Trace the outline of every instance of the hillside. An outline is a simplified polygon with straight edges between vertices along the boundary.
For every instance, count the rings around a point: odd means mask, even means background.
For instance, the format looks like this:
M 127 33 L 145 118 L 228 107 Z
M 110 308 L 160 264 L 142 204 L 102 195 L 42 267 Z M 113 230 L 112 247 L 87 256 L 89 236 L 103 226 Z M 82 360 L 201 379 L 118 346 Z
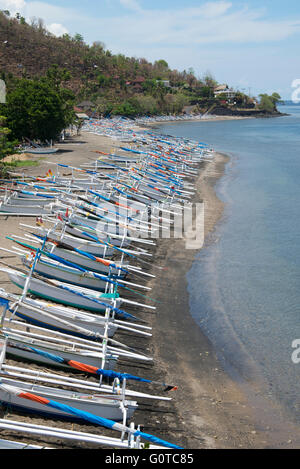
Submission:
M 114 55 L 100 43 L 95 43 L 91 46 L 85 44 L 83 38 L 78 34 L 73 38 L 68 35 L 58 38 L 50 34 L 44 26 L 42 20 L 38 20 L 30 25 L 26 23 L 24 18 L 12 18 L 4 12 L 0 12 L 0 71 L 6 78 L 10 76 L 30 78 L 44 76 L 51 65 L 56 65 L 69 71 L 72 76 L 67 85 L 75 94 L 78 100 L 90 99 L 99 103 L 104 99 L 109 102 L 120 103 L 134 97 L 147 96 L 153 98 L 142 104 L 158 111 L 178 111 L 200 95 L 206 84 L 195 78 L 193 73 L 170 70 L 167 63 L 163 60 L 158 60 L 153 64 L 144 59 L 126 57 L 122 54 Z
M 72 37 L 66 34 L 61 37 L 53 36 L 45 27 L 42 19 L 34 20 L 29 24 L 19 15 L 13 19 L 7 11 L 0 11 L 0 78 L 4 78 L 9 87 L 14 78 L 40 78 L 45 76 L 53 66 L 60 72 L 66 71 L 64 85 L 75 94 L 75 103 L 81 108 L 99 116 L 117 114 L 129 116 L 182 113 L 186 109 L 198 112 L 213 112 L 220 115 L 249 115 L 254 116 L 278 114 L 276 107 L 279 95 L 275 94 L 271 96 L 261 95 L 261 102 L 259 106 L 256 100 L 238 91 L 234 91 L 226 85 L 219 85 L 209 73 L 200 78 L 196 78 L 192 69 L 181 72 L 170 69 L 166 61 L 161 59 L 151 63 L 143 58 L 138 59 L 120 54 L 114 55 L 99 41 L 90 46 L 85 43 L 83 38 L 79 33 Z M 87 106 L 79 106 L 83 101 Z

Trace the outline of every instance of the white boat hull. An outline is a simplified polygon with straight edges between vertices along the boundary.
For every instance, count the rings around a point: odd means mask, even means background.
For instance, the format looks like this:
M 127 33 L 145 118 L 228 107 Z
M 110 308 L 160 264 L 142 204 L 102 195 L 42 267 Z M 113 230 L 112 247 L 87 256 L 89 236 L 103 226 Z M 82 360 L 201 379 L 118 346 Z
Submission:
M 88 315 L 84 318 L 84 313 L 82 314 L 67 308 L 59 308 L 58 305 L 49 305 L 45 304 L 41 304 L 41 308 L 40 312 L 36 309 L 33 310 L 30 306 L 19 305 L 15 315 L 29 323 L 42 327 L 63 333 L 90 339 L 90 337 L 83 334 L 80 334 L 70 326 L 65 325 L 55 319 L 55 316 L 84 329 L 90 331 L 95 334 L 104 335 L 105 329 L 105 318 L 100 316 L 92 315 Z M 110 323 L 108 327 L 108 337 L 113 337 L 117 330 L 117 325 Z M 50 313 L 53 317 L 43 315 L 43 311 Z
M 28 291 L 36 296 L 58 303 L 69 306 L 90 311 L 102 313 L 105 312 L 106 308 L 105 303 L 109 306 L 114 304 L 118 309 L 121 304 L 122 300 L 118 298 L 112 298 L 108 297 L 103 294 L 91 291 L 88 293 L 93 294 L 94 299 L 101 301 L 102 305 L 96 303 L 88 298 L 80 296 L 74 293 L 49 284 L 37 279 L 32 278 L 29 283 Z M 25 276 L 21 274 L 9 272 L 8 274 L 11 281 L 17 286 L 22 289 L 24 288 L 26 280 Z M 66 287 L 76 291 L 76 286 L 66 284 Z
M 8 378 L 1 376 L 1 380 L 3 384 L 14 386 L 26 392 L 38 395 L 45 399 L 52 400 L 61 404 L 73 407 L 82 411 L 91 413 L 97 416 L 115 421 L 123 421 L 123 414 L 120 405 L 120 401 L 113 397 L 97 397 L 96 394 L 82 393 L 28 383 L 26 382 Z M 54 417 L 74 420 L 74 416 L 70 413 L 41 404 L 38 402 L 21 398 L 5 391 L 0 388 L 0 402 L 23 411 L 36 414 L 46 415 L 50 417 Z M 137 407 L 136 401 L 124 401 L 128 406 L 128 411 L 127 418 L 129 421 Z

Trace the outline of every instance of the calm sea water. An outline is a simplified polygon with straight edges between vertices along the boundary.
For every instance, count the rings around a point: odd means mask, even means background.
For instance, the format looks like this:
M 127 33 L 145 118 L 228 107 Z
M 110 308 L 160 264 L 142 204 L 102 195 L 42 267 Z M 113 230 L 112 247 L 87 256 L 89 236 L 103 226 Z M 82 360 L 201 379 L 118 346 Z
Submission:
M 300 339 L 300 119 L 300 106 L 283 106 L 282 111 L 292 114 L 287 117 L 268 119 L 172 124 L 159 127 L 164 133 L 192 138 L 209 143 L 217 150 L 228 153 L 231 157 L 224 176 L 219 182 L 217 188 L 218 195 L 226 204 L 224 215 L 213 236 L 212 242 L 195 256 L 195 262 L 188 276 L 191 314 L 214 345 L 225 368 L 237 379 L 248 382 L 261 382 L 264 395 L 279 402 L 288 415 L 300 421 L 300 365 L 293 364 L 291 357 L 293 339 Z

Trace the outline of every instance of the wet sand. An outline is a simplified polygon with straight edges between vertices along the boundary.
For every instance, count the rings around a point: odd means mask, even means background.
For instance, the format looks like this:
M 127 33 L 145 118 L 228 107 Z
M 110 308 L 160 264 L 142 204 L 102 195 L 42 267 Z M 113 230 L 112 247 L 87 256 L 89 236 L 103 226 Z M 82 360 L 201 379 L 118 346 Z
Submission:
M 179 389 L 170 394 L 173 400 L 169 403 L 144 401 L 134 415 L 134 422 L 143 425 L 143 430 L 190 449 L 205 448 L 253 448 L 266 447 L 267 443 L 266 438 L 255 427 L 253 410 L 241 390 L 222 369 L 211 344 L 190 315 L 186 276 L 196 255 L 195 250 L 185 250 L 185 241 L 181 239 L 160 239 L 152 253 L 154 264 L 167 268 L 163 271 L 154 267 L 151 272 L 157 276 L 148 284 L 152 287 L 151 296 L 159 301 L 155 314 L 144 310 L 127 309 L 153 325 L 153 337 L 149 339 L 139 338 L 132 334 L 118 333 L 116 339 L 138 348 L 155 357 L 154 365 L 131 366 L 124 363 L 118 367 L 118 371 L 127 371 L 137 375 L 176 385 Z M 120 143 L 104 137 L 82 132 L 80 136 L 57 146 L 62 149 L 62 153 L 42 158 L 38 167 L 24 169 L 24 173 L 43 176 L 51 166 L 46 161 L 50 161 L 77 166 L 97 157 L 92 150 L 109 151 L 115 146 L 120 147 Z M 223 203 L 217 198 L 214 187 L 219 178 L 222 177 L 228 157 L 218 153 L 212 162 L 203 162 L 195 185 L 197 189 L 193 202 L 205 201 L 205 236 L 207 241 L 223 213 Z M 117 436 L 115 432 L 111 433 L 107 430 L 90 425 L 74 424 L 57 420 L 23 416 L 7 409 L 2 414 L 9 418 L 73 429 Z M 13 243 L 4 239 L 6 234 L 14 233 L 22 236 L 18 223 L 35 224 L 35 219 L 25 218 L 1 217 L 1 246 L 9 248 Z M 42 438 L 26 439 L 3 432 L 3 435 L 12 439 L 36 442 L 41 441 L 55 447 L 83 447 L 82 445 L 61 443 Z M 147 386 L 137 384 L 128 387 L 162 395 L 161 389 L 153 385 Z M 5 274 L 1 273 L 0 282 L 8 291 L 17 292 L 17 288 L 10 284 Z M 16 261 L 8 254 L 1 254 L 6 257 L 0 260 L 15 265 Z M 63 174 L 70 174 L 67 169 Z
M 189 313 L 189 299 L 186 276 L 194 260 L 196 251 L 185 249 L 185 240 L 160 240 L 156 255 L 156 264 L 167 266 L 167 270 L 160 274 L 153 283 L 153 292 L 162 303 L 154 323 L 154 336 L 153 345 L 157 366 L 165 372 L 167 382 L 175 383 L 179 387 L 174 400 L 175 414 L 164 417 L 169 434 L 173 439 L 180 438 L 185 448 L 251 448 L 264 447 L 267 442 L 256 430 L 252 411 L 245 396 L 240 389 L 223 370 L 210 343 Z M 217 198 L 214 187 L 219 178 L 223 175 L 225 166 L 229 157 L 218 153 L 212 162 L 203 163 L 196 183 L 197 191 L 193 202 L 205 201 L 205 236 L 207 244 L 210 235 L 221 218 L 224 206 L 222 202 Z

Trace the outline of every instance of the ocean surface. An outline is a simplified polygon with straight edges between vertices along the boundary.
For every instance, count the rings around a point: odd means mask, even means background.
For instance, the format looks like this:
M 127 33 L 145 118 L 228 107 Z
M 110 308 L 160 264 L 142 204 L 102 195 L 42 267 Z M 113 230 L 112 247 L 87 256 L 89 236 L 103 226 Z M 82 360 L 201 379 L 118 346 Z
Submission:
M 208 143 L 216 150 L 231 156 L 224 175 L 217 184 L 217 195 L 226 203 L 224 214 L 207 246 L 195 255 L 195 262 L 187 276 L 189 288 L 191 313 L 201 328 L 211 341 L 225 369 L 234 379 L 244 383 L 254 384 L 262 396 L 277 403 L 285 415 L 300 424 L 300 365 L 292 362 L 292 342 L 300 336 L 300 106 L 282 106 L 280 111 L 290 113 L 289 117 L 206 122 L 186 122 L 159 126 L 158 130 L 171 135 L 182 136 Z

